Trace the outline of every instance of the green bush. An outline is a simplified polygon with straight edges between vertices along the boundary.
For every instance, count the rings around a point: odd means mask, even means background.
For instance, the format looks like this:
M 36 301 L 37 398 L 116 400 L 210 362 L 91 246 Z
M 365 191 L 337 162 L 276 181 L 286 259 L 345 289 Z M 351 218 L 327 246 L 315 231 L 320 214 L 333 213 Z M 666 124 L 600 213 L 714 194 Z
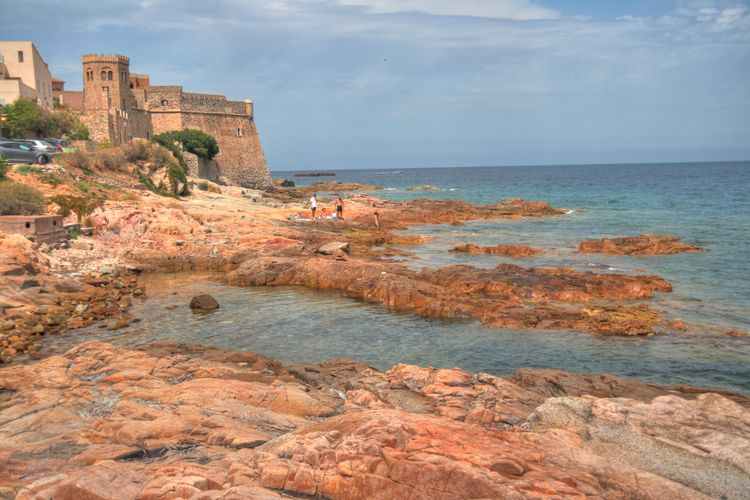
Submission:
M 89 133 L 87 128 L 73 112 L 66 108 L 59 109 L 49 112 L 38 106 L 34 100 L 22 98 L 7 106 L 0 106 L 0 113 L 7 115 L 8 119 L 4 126 L 4 131 L 11 137 L 27 138 L 44 137 L 57 137 L 66 136 L 72 139 L 88 139 Z
M 29 186 L 9 181 L 0 182 L 0 215 L 35 215 L 45 213 L 45 207 L 46 203 L 43 195 L 37 190 Z
M 20 165 L 16 167 L 16 173 L 21 175 L 36 174 L 40 174 L 43 172 L 41 168 L 28 165 Z
M 185 165 L 179 147 L 175 146 L 175 142 L 181 144 L 184 150 L 206 159 L 213 159 L 219 152 L 218 143 L 214 137 L 200 130 L 194 129 L 186 129 L 179 131 L 170 131 L 154 136 L 152 140 L 172 151 L 179 160 L 182 165 Z
M 7 172 L 8 172 L 10 167 L 9 166 L 7 161 L 4 156 L 0 155 L 0 181 L 2 181 L 6 179 Z
M 94 161 L 98 168 L 113 171 L 119 171 L 126 165 L 127 161 L 126 155 L 124 153 L 120 148 L 112 147 L 97 151 Z
M 56 195 L 49 200 L 57 205 L 61 208 L 60 215 L 66 217 L 72 213 L 76 214 L 79 223 L 86 217 L 90 215 L 97 208 L 103 206 L 104 200 L 95 196 L 82 196 L 60 195 Z
M 171 185 L 171 192 L 176 195 L 185 195 L 189 194 L 187 183 L 187 169 L 178 163 L 173 161 L 168 166 L 167 175 Z

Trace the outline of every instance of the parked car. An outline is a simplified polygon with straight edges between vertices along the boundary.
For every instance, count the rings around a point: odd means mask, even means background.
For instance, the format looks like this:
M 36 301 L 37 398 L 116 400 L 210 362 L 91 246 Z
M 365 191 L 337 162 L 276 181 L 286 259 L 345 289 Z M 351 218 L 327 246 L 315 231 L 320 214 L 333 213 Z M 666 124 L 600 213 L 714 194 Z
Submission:
M 55 147 L 58 151 L 62 151 L 63 148 L 66 148 L 70 146 L 70 142 L 67 140 L 60 139 L 56 138 L 44 138 L 46 139 L 42 139 Z
M 35 149 L 30 145 L 24 142 L 6 141 L 0 143 L 0 155 L 4 156 L 8 162 L 14 163 L 31 163 L 46 164 L 50 162 L 52 158 L 50 153 L 46 151 Z
M 57 147 L 44 140 L 25 140 L 21 142 L 23 142 L 31 145 L 33 148 L 51 153 L 55 152 L 57 151 Z

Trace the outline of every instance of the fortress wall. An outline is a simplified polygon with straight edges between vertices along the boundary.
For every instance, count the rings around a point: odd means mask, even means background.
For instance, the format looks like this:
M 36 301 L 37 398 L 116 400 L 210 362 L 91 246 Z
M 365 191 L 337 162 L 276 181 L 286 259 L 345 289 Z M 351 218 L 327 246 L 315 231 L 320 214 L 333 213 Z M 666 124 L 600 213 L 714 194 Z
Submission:
M 182 113 L 182 120 L 183 128 L 194 128 L 202 130 L 215 137 L 219 146 L 219 153 L 215 159 L 222 176 L 243 187 L 270 190 L 274 188 L 267 166 L 259 136 L 253 119 L 246 116 L 198 113 Z
M 248 114 L 246 104 L 241 101 L 228 101 L 229 112 L 233 114 Z
M 191 93 L 182 93 L 181 107 L 183 111 L 189 111 L 213 113 L 226 113 L 230 112 L 227 105 L 227 100 L 225 96 L 218 95 Z
M 182 118 L 182 114 L 179 112 L 157 112 L 149 111 L 150 118 L 153 137 L 153 135 L 157 135 L 168 131 L 181 130 L 184 128 Z
M 109 114 L 107 112 L 95 111 L 87 112 L 82 115 L 82 120 L 86 125 L 88 127 L 90 140 L 97 142 L 105 140 L 112 141 L 111 132 L 113 128 L 110 123 L 111 122 Z
M 145 110 L 139 109 L 131 109 L 128 113 L 129 120 L 128 127 L 128 138 L 149 138 L 153 135 L 151 127 L 151 122 L 149 114 Z
M 182 87 L 178 86 L 151 86 L 144 89 L 145 97 L 144 107 L 151 112 L 176 111 L 181 111 L 181 101 Z

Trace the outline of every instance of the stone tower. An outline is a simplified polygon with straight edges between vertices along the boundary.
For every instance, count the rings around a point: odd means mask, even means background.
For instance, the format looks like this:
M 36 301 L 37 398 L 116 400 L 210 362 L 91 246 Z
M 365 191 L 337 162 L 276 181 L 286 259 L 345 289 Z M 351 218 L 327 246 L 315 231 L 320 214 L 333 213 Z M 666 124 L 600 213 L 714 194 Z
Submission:
M 121 55 L 88 54 L 82 56 L 83 68 L 84 107 L 85 111 L 104 110 L 119 110 L 128 111 L 132 106 L 133 96 L 129 86 L 129 58 Z

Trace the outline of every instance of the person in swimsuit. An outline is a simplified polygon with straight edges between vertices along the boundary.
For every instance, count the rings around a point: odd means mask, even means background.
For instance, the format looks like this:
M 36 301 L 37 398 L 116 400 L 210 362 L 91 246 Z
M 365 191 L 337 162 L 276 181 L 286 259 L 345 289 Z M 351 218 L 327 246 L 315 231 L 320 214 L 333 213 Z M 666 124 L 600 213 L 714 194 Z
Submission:
M 311 219 L 315 221 L 315 215 L 317 207 L 317 198 L 315 193 L 313 193 L 311 199 L 310 197 L 311 213 Z
M 336 200 L 336 213 L 337 219 L 339 219 L 343 220 L 343 212 L 344 204 L 343 200 L 340 195 L 339 195 Z
M 379 230 L 379 212 L 378 214 L 377 208 L 375 204 L 373 204 L 373 208 L 374 210 L 373 212 L 375 225 Z

